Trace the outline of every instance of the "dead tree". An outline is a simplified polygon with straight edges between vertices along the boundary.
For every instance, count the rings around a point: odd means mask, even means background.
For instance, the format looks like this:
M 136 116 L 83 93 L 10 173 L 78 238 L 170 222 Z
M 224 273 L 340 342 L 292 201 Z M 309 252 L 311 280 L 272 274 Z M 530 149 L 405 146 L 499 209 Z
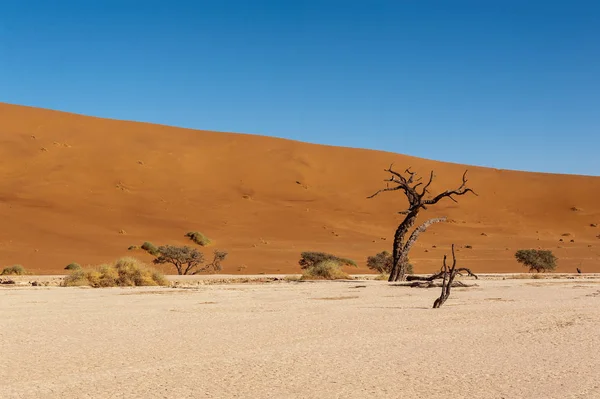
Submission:
M 458 273 L 456 269 L 456 259 L 454 249 L 454 244 L 452 244 L 452 249 L 453 263 L 451 268 L 448 268 L 446 261 L 446 255 L 444 255 L 443 262 L 443 280 L 441 293 L 440 297 L 436 299 L 433 305 L 433 308 L 438 308 L 443 305 L 450 295 L 450 290 L 452 286 L 454 279 Z
M 398 213 L 406 216 L 396 229 L 394 236 L 392 253 L 393 257 L 393 265 L 388 281 L 403 281 L 405 277 L 409 251 L 418 238 L 419 234 L 423 232 L 432 224 L 446 220 L 446 218 L 436 218 L 428 220 L 415 229 L 405 243 L 405 236 L 415 223 L 420 211 L 428 209 L 428 205 L 434 205 L 446 197 L 456 202 L 455 196 L 460 196 L 470 192 L 477 195 L 472 189 L 467 187 L 466 170 L 462 177 L 462 183 L 456 190 L 447 190 L 432 197 L 430 196 L 429 188 L 434 178 L 434 174 L 432 170 L 428 182 L 424 184 L 421 177 L 417 178 L 417 173 L 412 171 L 408 167 L 403 174 L 393 170 L 393 165 L 383 171 L 387 171 L 391 176 L 386 181 L 386 188 L 381 189 L 367 198 L 372 198 L 383 192 L 392 191 L 402 191 L 407 198 L 409 205 L 408 209 Z
M 431 282 L 437 279 L 442 279 L 446 274 L 446 270 L 445 272 L 443 268 L 437 273 L 427 277 L 416 276 L 412 275 L 411 276 L 407 276 L 406 281 L 427 281 Z M 466 268 L 456 268 L 456 274 L 462 277 L 464 272 L 469 276 L 478 279 L 478 276 L 471 271 L 470 269 Z

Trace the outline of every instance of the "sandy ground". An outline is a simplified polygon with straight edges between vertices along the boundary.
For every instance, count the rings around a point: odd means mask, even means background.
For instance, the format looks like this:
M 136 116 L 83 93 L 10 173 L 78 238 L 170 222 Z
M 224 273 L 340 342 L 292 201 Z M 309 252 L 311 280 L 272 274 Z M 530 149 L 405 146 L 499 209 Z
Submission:
M 128 247 L 149 241 L 155 244 L 191 244 L 184 234 L 199 230 L 213 240 L 214 245 L 206 250 L 208 257 L 214 248 L 230 251 L 224 266 L 225 273 L 297 273 L 299 254 L 303 251 L 324 251 L 355 260 L 360 267 L 351 273 L 364 273 L 367 257 L 383 250 L 392 251 L 392 236 L 407 202 L 398 192 L 367 199 L 390 177 L 383 170 L 393 162 L 398 171 L 410 167 L 424 177 L 435 171 L 432 194 L 459 187 L 464 169 L 468 169 L 469 184 L 479 195 L 460 196 L 458 204 L 446 199 L 420 215 L 419 223 L 431 217 L 446 216 L 450 221 L 432 226 L 419 240 L 409 255 L 417 273 L 429 273 L 439 269 L 443 256 L 454 242 L 461 265 L 480 273 L 525 271 L 514 259 L 515 250 L 526 248 L 551 249 L 559 259 L 558 272 L 574 272 L 577 266 L 585 272 L 600 272 L 600 177 L 527 173 L 439 162 L 386 152 L 316 145 L 260 136 L 193 130 L 135 122 L 117 121 L 0 103 L 0 249 L 0 267 L 19 264 L 36 274 L 59 274 L 71 262 L 97 265 L 130 254 L 148 262 L 153 258 L 142 251 L 127 251 Z
M 430 309 L 440 289 L 421 289 L 395 286 L 375 281 L 209 285 L 184 289 L 163 288 L 101 289 L 42 287 L 0 287 L 0 361 L 1 398 L 596 398 L 600 397 L 600 311 L 600 278 L 539 280 L 479 280 L 476 287 L 456 289 L 442 309 Z

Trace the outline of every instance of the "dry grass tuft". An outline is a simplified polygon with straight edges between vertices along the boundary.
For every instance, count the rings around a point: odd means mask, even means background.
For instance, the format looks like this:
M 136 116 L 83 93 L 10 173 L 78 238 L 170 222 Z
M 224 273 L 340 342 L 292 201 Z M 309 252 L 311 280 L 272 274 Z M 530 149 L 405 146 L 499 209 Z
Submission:
M 305 269 L 301 277 L 302 280 L 327 280 L 348 279 L 352 278 L 348 274 L 342 271 L 339 262 L 331 260 L 326 260 L 317 263 Z
M 186 237 L 190 238 L 192 241 L 201 246 L 206 246 L 210 244 L 212 242 L 205 235 L 199 232 L 195 231 L 196 232 L 187 232 Z
M 167 279 L 158 271 L 148 266 L 135 258 L 126 257 L 118 260 L 112 264 L 103 264 L 94 269 L 80 269 L 74 271 L 64 279 L 62 286 L 76 286 L 107 287 L 149 286 L 165 286 L 170 284 Z
M 1 275 L 25 275 L 28 273 L 27 272 L 23 266 L 19 265 L 15 265 L 8 267 L 4 268 L 0 274 Z

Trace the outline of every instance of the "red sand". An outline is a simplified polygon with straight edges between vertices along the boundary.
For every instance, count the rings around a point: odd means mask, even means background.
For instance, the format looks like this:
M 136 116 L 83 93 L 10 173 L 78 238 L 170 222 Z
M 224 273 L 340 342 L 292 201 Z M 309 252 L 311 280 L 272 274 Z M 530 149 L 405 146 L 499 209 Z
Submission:
M 386 193 L 370 200 L 365 198 L 383 186 L 384 170 L 393 161 L 399 170 L 409 166 L 426 176 L 432 168 L 437 176 L 431 191 L 458 187 L 465 166 L 376 151 L 323 146 L 259 136 L 191 130 L 143 123 L 110 120 L 0 103 L 0 266 L 18 263 L 37 274 L 61 273 L 67 263 L 94 264 L 129 255 L 151 261 L 150 255 L 126 249 L 146 241 L 161 244 L 192 244 L 184 235 L 187 231 L 201 231 L 214 241 L 207 254 L 214 248 L 229 250 L 230 256 L 223 266 L 226 273 L 297 273 L 299 252 L 306 250 L 320 250 L 355 259 L 361 267 L 350 272 L 364 272 L 366 256 L 391 247 L 391 238 L 406 202 L 399 193 Z M 448 199 L 421 215 L 420 221 L 436 216 L 446 216 L 453 222 L 435 225 L 422 235 L 410 254 L 416 272 L 428 272 L 438 268 L 451 243 L 461 246 L 471 245 L 473 249 L 459 248 L 459 263 L 478 272 L 527 271 L 514 261 L 514 251 L 521 248 L 549 248 L 560 258 L 558 271 L 573 272 L 577 266 L 585 272 L 600 272 L 600 227 L 591 227 L 592 222 L 600 225 L 600 177 L 527 173 L 468 166 L 470 186 L 480 195 L 460 197 L 457 205 Z

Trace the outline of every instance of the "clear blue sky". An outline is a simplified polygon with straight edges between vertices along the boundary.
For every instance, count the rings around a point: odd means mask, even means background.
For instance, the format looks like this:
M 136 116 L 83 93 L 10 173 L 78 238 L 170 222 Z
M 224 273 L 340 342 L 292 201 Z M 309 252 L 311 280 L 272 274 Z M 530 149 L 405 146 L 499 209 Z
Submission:
M 600 175 L 600 1 L 452 0 L 376 1 L 281 0 L 147 1 L 116 0 L 92 1 L 52 1 L 4 0 L 0 2 L 0 101 L 49 108 L 105 117 L 152 122 L 193 128 L 263 134 L 317 143 L 388 150 L 427 158 L 512 169 Z

